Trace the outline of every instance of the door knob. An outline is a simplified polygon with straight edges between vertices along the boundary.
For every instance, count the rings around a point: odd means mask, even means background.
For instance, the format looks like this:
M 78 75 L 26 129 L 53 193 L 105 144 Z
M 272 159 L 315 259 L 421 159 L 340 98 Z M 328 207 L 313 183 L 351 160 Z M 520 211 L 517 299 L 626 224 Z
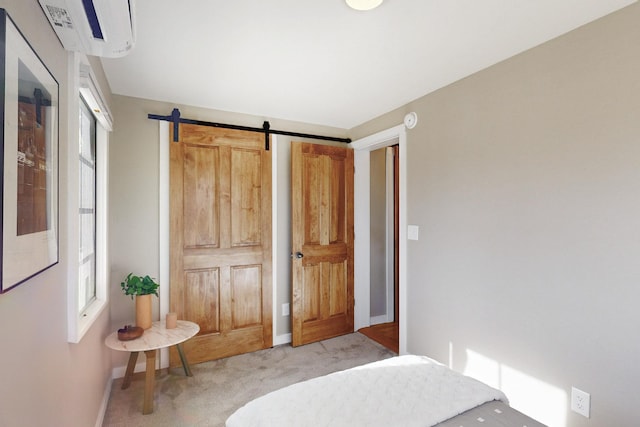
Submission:
M 300 259 L 304 257 L 303 253 L 299 252 L 296 252 L 294 255 L 292 252 L 291 256 L 292 258 L 296 257 L 294 258 Z

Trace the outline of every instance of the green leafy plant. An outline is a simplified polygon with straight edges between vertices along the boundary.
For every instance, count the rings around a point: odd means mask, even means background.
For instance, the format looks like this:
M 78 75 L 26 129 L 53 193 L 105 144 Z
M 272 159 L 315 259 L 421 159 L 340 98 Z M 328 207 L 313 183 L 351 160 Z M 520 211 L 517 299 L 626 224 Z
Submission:
M 130 295 L 133 300 L 133 296 L 142 295 L 154 294 L 159 297 L 157 290 L 159 286 L 149 275 L 141 276 L 133 275 L 133 273 L 129 273 L 121 283 L 121 287 L 125 295 Z

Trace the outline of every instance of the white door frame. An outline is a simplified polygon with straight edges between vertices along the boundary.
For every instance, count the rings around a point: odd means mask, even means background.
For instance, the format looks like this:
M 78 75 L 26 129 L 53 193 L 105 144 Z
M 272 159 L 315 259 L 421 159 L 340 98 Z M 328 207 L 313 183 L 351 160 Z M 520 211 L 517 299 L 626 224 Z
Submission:
M 399 144 L 399 286 L 399 354 L 407 354 L 407 285 L 408 281 L 406 276 L 407 242 L 407 217 L 406 146 L 407 142 L 405 125 L 399 125 L 394 127 L 352 142 L 351 145 L 354 150 L 355 175 L 354 182 L 354 230 L 355 234 L 354 249 L 354 294 L 355 298 L 354 319 L 355 330 L 365 327 L 370 326 L 370 152 L 377 149 L 395 144 Z
M 386 322 L 393 322 L 395 318 L 395 255 L 395 200 L 395 162 L 392 148 L 385 148 L 385 207 L 386 211 L 385 220 L 386 227 L 385 234 L 385 272 L 386 276 L 385 280 L 386 290 Z
M 159 291 L 159 311 L 160 319 L 163 319 L 169 311 L 170 279 L 170 218 L 169 214 L 170 210 L 170 143 L 169 122 L 165 121 L 159 121 L 159 215 L 159 272 L 158 283 L 160 284 Z M 169 368 L 169 352 L 168 348 L 160 349 L 159 360 L 160 368 Z

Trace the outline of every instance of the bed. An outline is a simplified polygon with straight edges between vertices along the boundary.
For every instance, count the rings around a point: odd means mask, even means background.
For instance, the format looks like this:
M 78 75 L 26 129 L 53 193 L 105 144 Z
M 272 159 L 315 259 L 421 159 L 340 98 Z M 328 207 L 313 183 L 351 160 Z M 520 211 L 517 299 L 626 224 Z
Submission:
M 407 355 L 387 359 L 295 384 L 259 397 L 240 408 L 227 419 L 225 427 L 335 427 L 348 426 L 387 427 L 391 426 L 418 427 L 436 426 L 441 427 L 544 427 L 544 425 L 509 407 L 506 396 L 502 392 L 469 377 L 460 374 L 429 358 L 422 356 Z

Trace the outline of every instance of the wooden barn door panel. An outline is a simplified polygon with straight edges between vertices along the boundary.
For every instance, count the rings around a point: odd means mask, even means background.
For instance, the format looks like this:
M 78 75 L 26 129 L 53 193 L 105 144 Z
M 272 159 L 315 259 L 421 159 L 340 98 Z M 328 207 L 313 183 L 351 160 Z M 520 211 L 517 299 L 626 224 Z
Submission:
M 196 363 L 272 347 L 271 272 L 271 164 L 270 153 L 264 150 L 264 135 L 256 133 L 202 126 L 180 124 L 180 142 L 171 142 L 171 271 L 170 310 L 178 313 L 178 318 L 192 321 L 200 325 L 200 333 L 184 345 L 189 362 Z M 180 362 L 175 352 L 171 352 L 170 366 L 177 366 Z

